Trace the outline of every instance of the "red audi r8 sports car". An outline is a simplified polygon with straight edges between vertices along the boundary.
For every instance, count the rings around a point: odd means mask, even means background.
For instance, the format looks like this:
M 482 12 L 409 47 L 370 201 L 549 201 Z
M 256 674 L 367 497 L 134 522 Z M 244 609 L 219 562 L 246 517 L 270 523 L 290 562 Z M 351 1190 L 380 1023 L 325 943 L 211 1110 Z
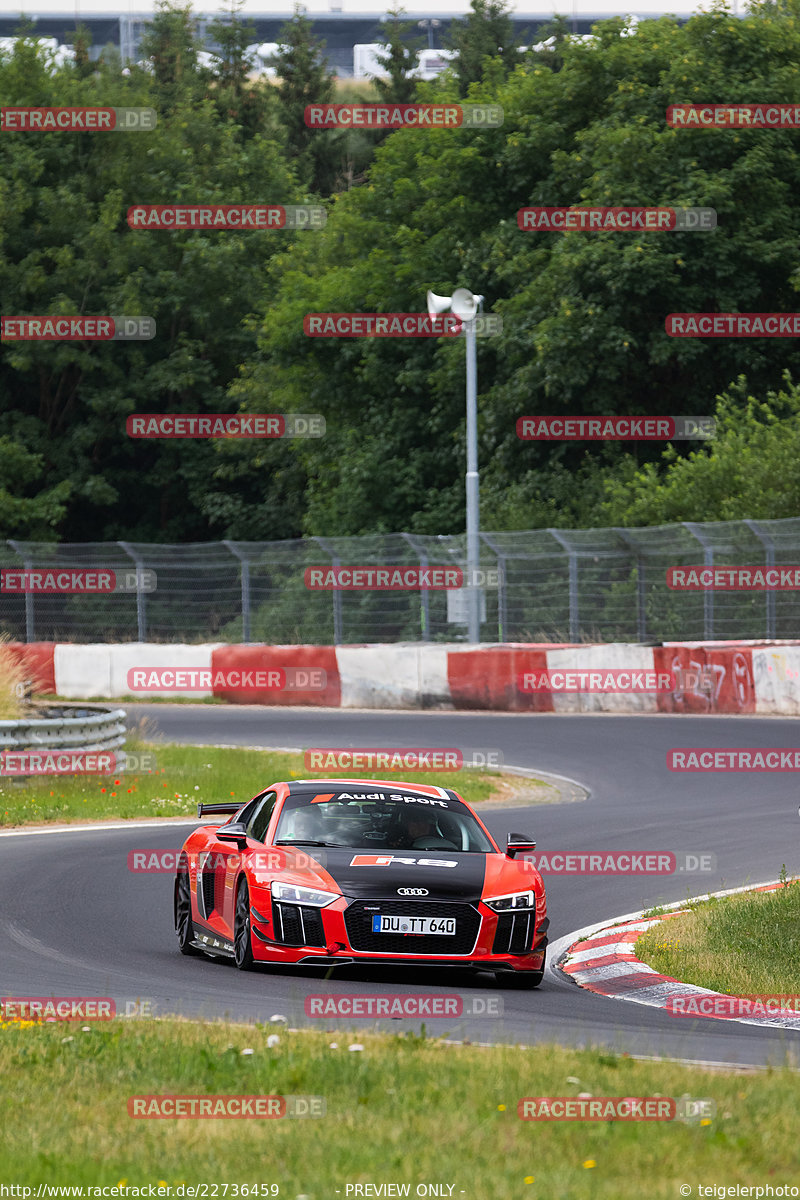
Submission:
M 496 972 L 502 979 L 537 988 L 544 975 L 548 924 L 544 884 L 531 862 L 517 857 L 536 848 L 529 837 L 512 833 L 503 852 L 474 811 L 451 788 L 380 781 L 332 779 L 277 782 L 245 804 L 200 804 L 197 815 L 230 816 L 226 823 L 204 825 L 189 836 L 180 855 L 174 890 L 175 925 L 181 953 L 232 958 L 241 970 L 258 963 L 323 966 L 360 962 L 465 967 Z

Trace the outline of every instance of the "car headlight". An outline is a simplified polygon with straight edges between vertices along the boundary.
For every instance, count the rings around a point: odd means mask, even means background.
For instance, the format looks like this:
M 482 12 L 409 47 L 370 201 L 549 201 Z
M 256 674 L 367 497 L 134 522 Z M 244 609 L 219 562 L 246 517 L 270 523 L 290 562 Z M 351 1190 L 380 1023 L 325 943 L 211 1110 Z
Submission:
M 525 892 L 515 893 L 483 900 L 485 904 L 496 912 L 514 911 L 535 908 L 536 899 L 534 891 L 530 890 Z
M 273 900 L 317 907 L 323 907 L 340 898 L 340 894 L 321 890 L 297 886 L 273 880 L 271 884 L 271 892 Z

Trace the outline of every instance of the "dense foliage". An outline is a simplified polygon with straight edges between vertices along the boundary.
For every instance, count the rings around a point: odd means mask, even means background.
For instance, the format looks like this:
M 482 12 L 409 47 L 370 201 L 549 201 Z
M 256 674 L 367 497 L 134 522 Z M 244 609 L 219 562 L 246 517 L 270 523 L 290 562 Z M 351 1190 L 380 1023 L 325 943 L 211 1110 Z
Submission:
M 222 20 L 216 67 L 200 67 L 191 10 L 163 3 L 145 44 L 152 66 L 123 73 L 113 53 L 56 69 L 30 39 L 0 58 L 0 102 L 4 105 L 139 105 L 158 110 L 158 129 L 149 133 L 3 133 L 0 137 L 0 307 L 4 314 L 145 313 L 157 319 L 157 337 L 133 344 L 4 342 L 0 359 L 0 537 L 198 541 L 210 538 L 262 539 L 401 530 L 444 534 L 464 529 L 464 344 L 458 339 L 309 339 L 302 330 L 306 312 L 425 311 L 425 293 L 468 286 L 504 317 L 504 334 L 477 343 L 483 528 L 657 523 L 671 520 L 796 515 L 800 351 L 791 338 L 677 339 L 666 336 L 663 318 L 672 311 L 792 312 L 800 278 L 800 132 L 788 130 L 677 130 L 666 126 L 665 108 L 677 102 L 800 101 L 800 0 L 754 6 L 743 20 L 721 6 L 682 25 L 669 18 L 640 22 L 635 33 L 619 18 L 598 24 L 591 44 L 559 36 L 555 48 L 521 54 L 510 42 L 502 4 L 473 0 L 471 16 L 454 35 L 455 68 L 433 84 L 416 84 L 416 99 L 500 103 L 506 120 L 497 130 L 404 130 L 384 135 L 307 131 L 300 112 L 309 95 L 340 100 L 304 18 L 297 14 L 285 29 L 284 78 L 278 85 L 250 81 L 235 10 Z M 721 432 L 711 445 L 520 443 L 514 424 L 523 413 L 716 414 Z M 287 442 L 130 441 L 124 420 L 131 412 L 227 412 L 319 412 L 328 421 L 325 439 Z M 325 201 L 330 213 L 319 232 L 132 231 L 125 218 L 131 204 Z M 516 226 L 521 205 L 712 205 L 720 222 L 713 233 L 527 233 Z M 386 27 L 389 99 L 408 98 L 406 27 L 396 13 Z

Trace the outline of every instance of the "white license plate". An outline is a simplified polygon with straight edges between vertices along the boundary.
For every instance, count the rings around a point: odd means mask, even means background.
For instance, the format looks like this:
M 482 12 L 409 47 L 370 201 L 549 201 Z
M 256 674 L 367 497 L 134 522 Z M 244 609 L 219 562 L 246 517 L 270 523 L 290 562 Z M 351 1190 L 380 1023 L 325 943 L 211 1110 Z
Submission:
M 372 920 L 372 933 L 431 935 L 456 935 L 456 918 L 418 917 L 374 914 Z

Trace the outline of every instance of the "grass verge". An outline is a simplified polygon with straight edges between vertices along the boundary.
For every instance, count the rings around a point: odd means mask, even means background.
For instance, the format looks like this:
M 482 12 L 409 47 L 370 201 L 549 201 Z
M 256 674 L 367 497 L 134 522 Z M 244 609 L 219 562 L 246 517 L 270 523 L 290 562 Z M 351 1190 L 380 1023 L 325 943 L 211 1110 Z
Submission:
M 3 1130 L 2 1177 L 18 1184 L 164 1185 L 197 1184 L 277 1184 L 283 1199 L 334 1200 L 351 1184 L 409 1184 L 412 1197 L 419 1182 L 453 1185 L 452 1196 L 476 1200 L 521 1197 L 674 1200 L 681 1184 L 724 1180 L 729 1185 L 796 1179 L 796 1078 L 786 1069 L 749 1077 L 556 1047 L 448 1046 L 420 1035 L 352 1035 L 279 1030 L 277 1046 L 266 1043 L 276 1027 L 120 1020 L 87 1025 L 12 1023 L 0 1024 L 0 1124 Z M 518 1099 L 533 1096 L 577 1096 L 580 1092 L 599 1096 L 693 1096 L 713 1099 L 717 1116 L 702 1123 L 526 1122 L 517 1116 Z M 325 1098 L 327 1115 L 313 1120 L 145 1120 L 128 1117 L 129 1096 L 162 1095 L 311 1095 Z
M 693 904 L 689 912 L 660 923 L 636 941 L 636 955 L 659 972 L 682 981 L 732 995 L 763 994 L 800 994 L 800 881 L 790 882 L 773 892 L 746 892 Z
M 221 748 L 157 743 L 134 737 L 127 740 L 126 751 L 155 754 L 157 771 L 147 774 L 43 776 L 20 780 L 7 777 L 0 779 L 0 827 L 118 818 L 125 819 L 171 816 L 195 816 L 197 802 L 246 801 L 261 789 L 279 780 L 310 777 L 301 755 L 242 748 Z M 455 772 L 407 772 L 397 778 L 406 783 L 434 784 L 455 788 L 470 804 L 504 804 L 508 806 L 552 802 L 560 797 L 555 787 L 538 780 L 475 770 Z M 385 773 L 358 773 L 363 778 L 383 778 Z

